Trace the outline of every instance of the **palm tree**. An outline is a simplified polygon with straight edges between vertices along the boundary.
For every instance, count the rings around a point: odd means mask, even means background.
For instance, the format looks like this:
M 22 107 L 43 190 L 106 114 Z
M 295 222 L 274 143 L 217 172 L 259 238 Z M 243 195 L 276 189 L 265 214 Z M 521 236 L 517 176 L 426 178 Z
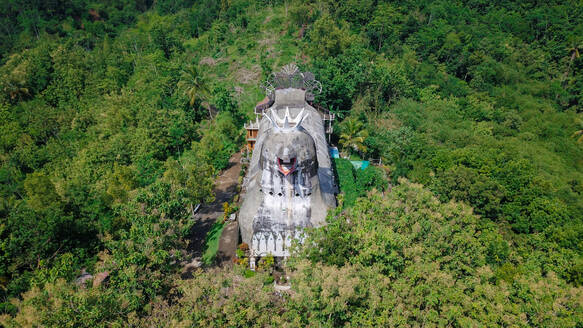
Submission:
M 368 131 L 363 128 L 364 124 L 355 118 L 350 118 L 341 123 L 341 132 L 339 142 L 341 145 L 345 154 L 347 150 L 354 151 L 358 153 L 362 156 L 364 152 L 366 152 L 367 148 L 364 143 L 366 138 L 368 137 Z
M 196 101 L 198 100 L 202 103 L 209 98 L 209 91 L 208 84 L 206 79 L 201 73 L 197 66 L 191 64 L 186 66 L 186 67 L 181 73 L 180 79 L 177 85 L 179 89 L 183 90 L 184 94 L 189 98 L 189 103 L 192 108 L 194 106 Z M 209 117 L 212 119 L 211 109 L 209 104 L 207 102 L 206 106 L 209 112 Z

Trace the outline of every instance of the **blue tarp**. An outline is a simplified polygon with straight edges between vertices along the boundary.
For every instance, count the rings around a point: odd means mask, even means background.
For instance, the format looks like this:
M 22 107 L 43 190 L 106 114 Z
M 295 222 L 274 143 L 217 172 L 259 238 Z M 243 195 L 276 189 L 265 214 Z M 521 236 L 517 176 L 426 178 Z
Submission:
M 359 169 L 359 168 L 363 170 L 370 165 L 369 161 L 350 161 L 353 166 L 357 169 Z
M 369 166 L 369 161 L 350 161 L 353 166 L 357 169 L 363 169 L 361 170 L 367 169 L 365 168 Z M 340 158 L 338 148 L 336 147 L 329 147 L 329 149 L 330 157 L 334 159 L 335 158 Z
M 339 152 L 337 148 L 335 147 L 330 147 L 329 150 L 331 158 L 339 158 Z

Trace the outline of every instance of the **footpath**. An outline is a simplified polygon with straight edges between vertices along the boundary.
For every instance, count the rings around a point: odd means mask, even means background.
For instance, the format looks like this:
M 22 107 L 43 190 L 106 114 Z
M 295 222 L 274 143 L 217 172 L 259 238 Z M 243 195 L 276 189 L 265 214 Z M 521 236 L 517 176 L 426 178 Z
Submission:
M 214 189 L 215 199 L 212 203 L 203 204 L 195 215 L 196 222 L 192 229 L 188 251 L 191 261 L 184 264 L 183 277 L 189 277 L 195 269 L 201 266 L 201 260 L 205 246 L 205 239 L 211 228 L 218 218 L 223 216 L 223 203 L 232 201 L 233 197 L 237 194 L 237 188 L 239 176 L 241 169 L 241 152 L 238 152 L 230 158 L 228 166 L 217 178 Z M 219 241 L 219 249 L 217 255 L 217 262 L 221 265 L 232 263 L 232 259 L 235 255 L 236 248 L 238 244 L 238 225 L 236 221 L 226 223 Z

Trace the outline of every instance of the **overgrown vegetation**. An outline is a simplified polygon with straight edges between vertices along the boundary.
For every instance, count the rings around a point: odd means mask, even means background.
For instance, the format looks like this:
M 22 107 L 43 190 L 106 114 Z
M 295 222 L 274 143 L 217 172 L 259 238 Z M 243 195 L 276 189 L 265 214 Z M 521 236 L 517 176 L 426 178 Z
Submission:
M 5 2 L 0 8 L 0 151 L 0 297 L 3 326 L 145 326 L 194 325 L 451 326 L 502 325 L 576 327 L 582 325 L 583 243 L 583 146 L 576 141 L 581 131 L 583 6 L 577 2 L 520 3 L 424 1 L 387 2 L 375 1 L 176 1 L 97 3 L 76 0 L 60 2 Z M 263 94 L 256 84 L 277 67 L 292 61 L 313 72 L 325 87 L 315 101 L 337 113 L 336 139 L 344 154 L 360 158 L 380 158 L 390 172 L 392 191 L 381 193 L 389 185 L 382 169 L 354 170 L 348 161 L 336 161 L 344 205 L 329 216 L 329 226 L 310 232 L 310 246 L 291 261 L 293 294 L 276 298 L 262 273 L 210 271 L 183 282 L 178 275 L 191 228 L 193 206 L 212 200 L 213 179 L 241 144 L 241 125 Z M 110 273 L 108 282 L 95 287 L 75 285 L 74 280 L 81 270 Z
M 347 208 L 353 205 L 358 197 L 366 196 L 367 192 L 373 190 L 377 192 L 382 192 L 386 190 L 388 186 L 388 182 L 385 172 L 380 167 L 369 166 L 364 169 L 355 169 L 349 160 L 341 158 L 334 159 L 339 190 L 343 196 L 342 206 Z
M 4 20 L 24 19 L 2 23 L 3 27 L 17 30 L 18 34 L 3 34 L 3 38 L 13 38 L 2 46 L 0 75 L 1 159 L 2 201 L 0 209 L 2 246 L 0 252 L 1 312 L 13 314 L 15 309 L 9 300 L 34 287 L 63 278 L 71 281 L 83 266 L 90 272 L 109 271 L 111 288 L 126 291 L 127 311 L 139 311 L 155 297 L 166 294 L 173 283 L 170 275 L 178 269 L 186 247 L 194 207 L 199 203 L 211 201 L 215 173 L 227 166 L 230 155 L 240 147 L 242 118 L 233 85 L 225 86 L 216 79 L 201 80 L 197 88 L 211 90 L 208 95 L 192 98 L 184 91 L 190 86 L 185 81 L 190 68 L 197 66 L 201 57 L 186 49 L 183 43 L 210 30 L 220 10 L 212 1 L 173 9 L 174 15 L 161 9 L 165 5 L 158 3 L 154 9 L 133 4 L 51 3 L 38 7 L 32 3 L 7 3 L 2 7 Z
M 313 231 L 308 242 L 316 242 L 320 246 L 306 249 L 291 262 L 289 273 L 294 293 L 278 296 L 273 292 L 272 283 L 267 270 L 252 274 L 243 267 L 237 267 L 235 272 L 215 269 L 197 275 L 191 280 L 178 282 L 177 292 L 180 296 L 170 302 L 161 298 L 151 302 L 145 315 L 112 316 L 122 303 L 110 289 L 76 289 L 60 280 L 41 291 L 36 287 L 24 296 L 24 301 L 16 302 L 19 315 L 5 323 L 9 325 L 29 323 L 84 325 L 87 316 L 94 312 L 91 323 L 115 320 L 141 326 L 251 326 L 260 325 L 303 327 L 311 325 L 328 326 L 399 326 L 404 325 L 471 326 L 531 326 L 576 327 L 583 318 L 583 289 L 572 286 L 552 272 L 543 273 L 530 264 L 498 233 L 498 227 L 474 214 L 469 206 L 455 202 L 441 203 L 429 190 L 405 180 L 400 180 L 400 185 L 385 195 L 371 194 L 366 198 L 360 198 L 352 208 L 343 212 L 338 211 L 325 228 Z M 34 319 L 26 316 L 31 312 L 40 313 Z

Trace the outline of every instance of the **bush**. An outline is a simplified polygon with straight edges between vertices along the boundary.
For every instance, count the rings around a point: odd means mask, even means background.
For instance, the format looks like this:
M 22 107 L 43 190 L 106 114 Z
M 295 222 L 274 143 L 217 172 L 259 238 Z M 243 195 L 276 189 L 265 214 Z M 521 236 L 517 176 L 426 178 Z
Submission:
M 225 169 L 228 165 L 231 155 L 238 150 L 242 140 L 242 135 L 241 131 L 234 123 L 233 117 L 227 111 L 219 114 L 213 122 L 203 127 L 202 132 L 203 136 L 199 142 L 200 146 L 208 157 L 213 167 L 218 170 Z
M 360 193 L 360 196 L 365 196 L 367 191 L 375 189 L 382 192 L 386 190 L 388 186 L 388 182 L 387 178 L 383 169 L 373 166 L 369 166 L 363 170 L 356 170 L 356 181 L 357 189 Z

